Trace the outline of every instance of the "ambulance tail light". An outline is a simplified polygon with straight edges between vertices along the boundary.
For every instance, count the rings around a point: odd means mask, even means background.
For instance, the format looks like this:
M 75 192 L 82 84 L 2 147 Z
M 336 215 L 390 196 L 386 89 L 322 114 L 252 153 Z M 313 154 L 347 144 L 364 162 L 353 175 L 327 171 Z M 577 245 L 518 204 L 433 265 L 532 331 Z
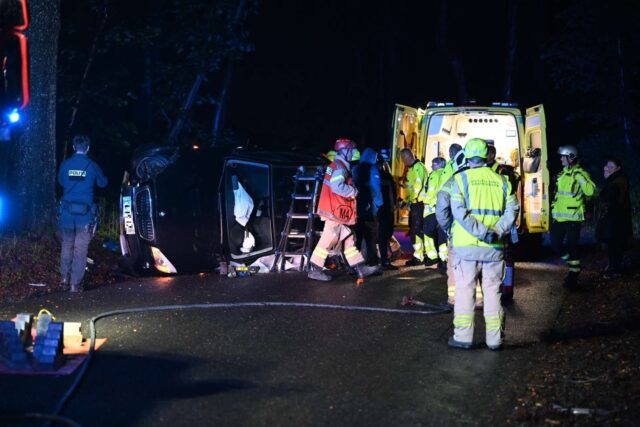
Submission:
M 178 272 L 174 266 L 159 249 L 153 246 L 150 246 L 152 254 L 154 261 L 155 268 L 159 271 L 163 273 L 170 274 L 174 274 Z

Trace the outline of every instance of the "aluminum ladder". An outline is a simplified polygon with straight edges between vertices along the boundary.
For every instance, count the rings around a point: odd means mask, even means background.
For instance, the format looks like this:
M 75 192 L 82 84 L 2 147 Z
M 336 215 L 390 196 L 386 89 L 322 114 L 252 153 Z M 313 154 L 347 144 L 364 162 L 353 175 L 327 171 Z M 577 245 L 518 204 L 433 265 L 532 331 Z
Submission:
M 315 214 L 324 175 L 324 171 L 321 167 L 310 169 L 300 166 L 293 177 L 293 189 L 291 195 L 291 200 L 278 246 L 275 252 L 275 260 L 270 271 L 284 271 L 287 257 L 300 256 L 299 271 L 308 271 L 311 255 L 316 241 L 316 237 L 319 233 L 314 225 L 317 221 Z M 303 244 L 297 244 L 298 249 L 291 247 L 301 240 Z M 299 231 L 304 228 L 304 232 Z

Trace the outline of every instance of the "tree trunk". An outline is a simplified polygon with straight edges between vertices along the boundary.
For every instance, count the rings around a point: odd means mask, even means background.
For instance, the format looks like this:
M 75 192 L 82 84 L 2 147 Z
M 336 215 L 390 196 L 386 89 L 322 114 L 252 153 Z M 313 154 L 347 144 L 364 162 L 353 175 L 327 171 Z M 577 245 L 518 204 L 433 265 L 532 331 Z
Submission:
M 56 150 L 56 95 L 58 42 L 60 26 L 60 0 L 30 0 L 30 27 L 27 33 L 29 48 L 29 58 L 30 104 L 25 108 L 23 116 L 24 130 L 19 137 L 11 141 L 8 177 L 10 193 L 9 207 L 10 211 L 9 224 L 10 228 L 17 231 L 37 230 L 49 226 L 52 221 L 55 204 Z
M 509 0 L 508 7 L 508 18 L 509 38 L 505 69 L 505 76 L 503 94 L 503 101 L 510 101 L 512 97 L 513 75 L 515 58 L 517 49 L 517 12 L 518 0 Z

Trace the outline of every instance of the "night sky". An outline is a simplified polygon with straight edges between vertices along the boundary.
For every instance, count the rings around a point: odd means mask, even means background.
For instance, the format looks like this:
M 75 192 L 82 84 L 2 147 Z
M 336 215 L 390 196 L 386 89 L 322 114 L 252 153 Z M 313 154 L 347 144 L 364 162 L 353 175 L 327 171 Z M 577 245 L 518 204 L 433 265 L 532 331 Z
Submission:
M 268 1 L 261 6 L 260 14 L 253 19 L 249 30 L 257 50 L 242 64 L 235 76 L 228 121 L 234 128 L 244 128 L 254 142 L 320 146 L 329 144 L 340 135 L 350 136 L 362 144 L 378 147 L 389 144 L 392 113 L 395 102 L 423 108 L 429 100 L 456 101 L 457 93 L 450 65 L 436 44 L 440 2 L 384 2 L 380 7 L 364 2 L 320 1 L 304 2 Z M 508 36 L 507 1 L 450 3 L 447 24 L 448 45 L 462 58 L 466 74 L 469 97 L 481 103 L 501 100 Z M 539 40 L 543 27 L 534 23 L 546 13 L 531 2 L 524 2 L 519 9 L 518 47 L 513 98 L 521 104 L 542 102 L 542 76 L 535 75 L 539 68 Z

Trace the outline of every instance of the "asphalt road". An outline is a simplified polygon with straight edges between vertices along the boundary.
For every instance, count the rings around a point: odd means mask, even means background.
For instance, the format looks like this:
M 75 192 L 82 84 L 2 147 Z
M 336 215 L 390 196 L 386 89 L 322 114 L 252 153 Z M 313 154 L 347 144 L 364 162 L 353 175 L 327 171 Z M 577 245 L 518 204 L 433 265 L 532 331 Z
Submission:
M 84 426 L 180 426 L 184 425 L 265 426 L 323 425 L 348 426 L 492 425 L 504 423 L 504 418 L 514 407 L 504 385 L 521 381 L 529 370 L 540 333 L 549 328 L 557 314 L 564 294 L 559 285 L 563 270 L 549 263 L 517 263 L 515 304 L 506 309 L 506 348 L 499 352 L 488 351 L 484 345 L 484 326 L 480 311 L 476 318 L 476 348 L 468 351 L 449 349 L 445 343 L 451 334 L 452 314 L 418 315 L 311 308 L 258 307 L 175 310 L 117 315 L 96 322 L 97 336 L 109 339 L 96 354 L 81 384 L 61 413 Z M 35 312 L 45 306 L 61 321 L 83 321 L 83 333 L 88 336 L 87 320 L 101 313 L 128 308 L 190 304 L 265 302 L 293 302 L 416 310 L 399 305 L 406 294 L 435 305 L 446 300 L 446 278 L 434 270 L 404 269 L 368 279 L 364 287 L 356 290 L 353 279 L 343 275 L 328 283 L 312 282 L 300 273 L 283 273 L 231 279 L 212 275 L 136 279 L 74 295 L 61 293 L 0 307 L 0 316 L 5 320 L 22 311 Z M 72 382 L 75 375 L 55 377 L 0 376 L 0 412 L 6 415 L 28 412 L 50 413 Z

